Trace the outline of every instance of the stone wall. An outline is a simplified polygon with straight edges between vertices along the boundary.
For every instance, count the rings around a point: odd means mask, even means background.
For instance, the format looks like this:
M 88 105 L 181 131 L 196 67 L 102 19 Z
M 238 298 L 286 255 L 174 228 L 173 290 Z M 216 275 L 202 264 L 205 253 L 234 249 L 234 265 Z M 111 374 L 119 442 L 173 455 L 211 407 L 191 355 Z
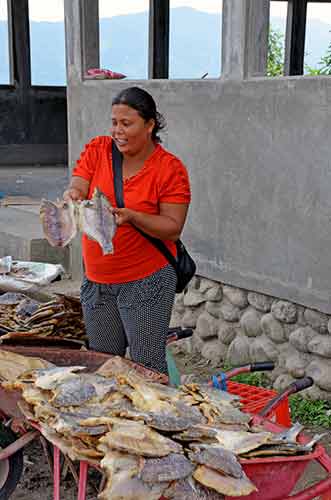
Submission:
M 331 316 L 319 312 L 291 302 L 230 286 L 204 278 L 195 276 L 186 292 L 176 296 L 171 325 L 176 326 L 191 327 L 195 330 L 192 339 L 182 341 L 181 348 L 189 352 L 196 351 L 216 366 L 225 362 L 234 366 L 254 362 L 271 360 L 276 362 L 276 368 L 270 376 L 276 390 L 280 390 L 296 379 L 308 375 L 314 378 L 315 385 L 306 392 L 311 398 L 331 400 Z

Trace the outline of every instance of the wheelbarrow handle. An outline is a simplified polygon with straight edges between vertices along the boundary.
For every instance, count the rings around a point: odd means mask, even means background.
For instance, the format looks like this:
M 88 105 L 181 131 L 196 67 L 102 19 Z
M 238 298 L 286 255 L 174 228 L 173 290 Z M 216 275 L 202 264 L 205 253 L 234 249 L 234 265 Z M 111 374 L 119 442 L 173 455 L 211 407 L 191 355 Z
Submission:
M 174 328 L 169 328 L 167 338 L 167 343 L 170 343 L 187 338 L 192 337 L 193 333 L 193 329 L 189 328 L 184 329 L 180 327 L 172 327 Z
M 312 386 L 314 382 L 311 377 L 305 377 L 292 383 L 286 388 L 267 403 L 267 404 L 258 414 L 263 417 L 267 417 L 284 399 L 291 395 L 301 391 Z
M 331 477 L 329 474 L 327 478 L 312 486 L 294 495 L 285 498 L 284 500 L 311 500 L 314 498 L 319 497 L 325 493 L 329 493 L 328 497 L 324 496 L 321 498 L 325 499 L 331 499 Z
M 274 362 L 270 361 L 266 361 L 264 362 L 259 362 L 236 367 L 230 370 L 225 373 L 226 380 L 228 380 L 235 376 L 236 376 L 243 373 L 247 373 L 263 371 L 272 371 L 275 367 L 275 366 Z

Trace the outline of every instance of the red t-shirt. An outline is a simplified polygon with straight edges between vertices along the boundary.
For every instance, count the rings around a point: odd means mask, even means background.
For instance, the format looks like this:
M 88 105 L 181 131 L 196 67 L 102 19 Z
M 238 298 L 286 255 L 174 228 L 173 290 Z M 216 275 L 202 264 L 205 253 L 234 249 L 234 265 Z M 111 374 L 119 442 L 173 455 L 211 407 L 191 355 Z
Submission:
M 89 280 L 99 283 L 123 283 L 143 278 L 155 272 L 165 266 L 168 262 L 164 256 L 130 224 L 126 224 L 117 227 L 113 240 L 114 252 L 108 255 L 103 255 L 100 245 L 83 234 L 82 242 L 86 276 Z M 126 207 L 134 210 L 151 214 L 159 214 L 159 204 L 163 202 L 185 204 L 190 202 L 190 186 L 186 168 L 178 158 L 164 149 L 161 145 L 157 145 L 150 157 L 146 160 L 141 170 L 135 175 L 124 182 L 123 189 L 124 202 Z M 113 178 L 111 143 L 111 136 L 99 136 L 87 144 L 73 171 L 73 176 L 79 176 L 90 182 L 88 198 L 92 197 L 95 187 L 99 188 L 109 200 L 112 206 L 116 206 Z M 164 241 L 172 253 L 176 256 L 176 247 L 173 241 Z

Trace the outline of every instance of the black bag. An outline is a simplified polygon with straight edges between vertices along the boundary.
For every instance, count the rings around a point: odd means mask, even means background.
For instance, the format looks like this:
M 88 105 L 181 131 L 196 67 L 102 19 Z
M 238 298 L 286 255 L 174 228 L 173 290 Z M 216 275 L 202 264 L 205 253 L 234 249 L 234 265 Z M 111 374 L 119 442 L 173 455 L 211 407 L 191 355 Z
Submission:
M 153 237 L 145 233 L 135 226 L 135 229 L 156 247 L 165 257 L 174 268 L 177 275 L 177 281 L 176 292 L 181 293 L 186 287 L 196 272 L 196 265 L 194 261 L 187 251 L 183 243 L 179 240 L 176 241 L 177 253 L 177 260 L 172 254 L 162 240 Z M 123 196 L 122 158 L 122 156 L 114 141 L 112 141 L 112 160 L 114 180 L 114 186 L 116 202 L 118 208 L 122 208 L 125 206 Z

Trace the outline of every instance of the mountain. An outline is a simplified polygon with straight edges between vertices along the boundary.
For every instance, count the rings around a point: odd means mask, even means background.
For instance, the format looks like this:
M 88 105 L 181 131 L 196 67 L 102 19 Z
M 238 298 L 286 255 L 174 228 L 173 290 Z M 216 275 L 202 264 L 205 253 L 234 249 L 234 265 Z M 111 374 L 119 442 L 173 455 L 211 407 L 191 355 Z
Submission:
M 206 73 L 211 77 L 218 77 L 220 73 L 221 49 L 221 15 L 205 13 L 191 8 L 182 7 L 170 10 L 170 78 L 200 78 Z M 148 56 L 148 13 L 144 12 L 136 14 L 100 19 L 100 44 L 101 66 L 126 74 L 130 78 L 147 78 Z M 65 85 L 65 54 L 64 23 L 30 22 L 31 40 L 32 80 L 34 84 Z M 308 24 L 306 50 L 307 50 L 306 63 L 315 67 L 323 54 L 324 55 L 331 40 L 330 25 L 321 21 L 311 19 Z M 0 20 L 0 83 L 8 83 L 8 43 L 6 22 Z M 272 18 L 271 22 L 272 26 L 284 32 L 284 19 Z

